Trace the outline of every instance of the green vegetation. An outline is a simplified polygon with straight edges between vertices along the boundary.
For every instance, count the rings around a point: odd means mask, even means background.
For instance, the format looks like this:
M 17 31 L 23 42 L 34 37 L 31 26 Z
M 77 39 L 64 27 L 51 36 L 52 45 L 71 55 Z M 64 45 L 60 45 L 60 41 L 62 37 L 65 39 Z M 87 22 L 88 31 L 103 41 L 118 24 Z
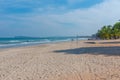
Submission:
M 100 31 L 99 29 L 96 35 L 98 38 L 103 39 L 119 39 L 120 37 L 120 22 L 115 23 L 112 27 L 111 25 L 105 26 L 102 27 Z

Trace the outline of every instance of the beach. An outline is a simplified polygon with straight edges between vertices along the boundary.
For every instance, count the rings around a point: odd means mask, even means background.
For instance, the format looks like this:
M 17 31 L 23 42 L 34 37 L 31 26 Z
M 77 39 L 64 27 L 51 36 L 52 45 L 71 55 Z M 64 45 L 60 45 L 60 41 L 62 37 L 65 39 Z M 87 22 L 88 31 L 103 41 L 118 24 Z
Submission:
M 78 41 L 70 41 L 66 42 L 52 43 L 30 46 L 23 47 L 11 48 L 1 49 L 0 52 L 0 80 L 120 80 L 120 40 L 82 40 Z

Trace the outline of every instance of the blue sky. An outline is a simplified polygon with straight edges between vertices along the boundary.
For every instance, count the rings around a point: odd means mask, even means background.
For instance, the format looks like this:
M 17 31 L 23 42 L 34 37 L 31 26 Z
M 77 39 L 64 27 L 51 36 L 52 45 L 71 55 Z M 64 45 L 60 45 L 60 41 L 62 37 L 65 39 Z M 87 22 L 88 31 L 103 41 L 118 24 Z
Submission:
M 120 5 L 120 0 L 11 0 L 0 0 L 0 37 L 22 36 L 33 36 L 37 37 L 46 36 L 63 36 L 82 35 L 91 35 L 94 33 L 104 25 L 111 24 L 111 25 L 116 22 L 119 18 L 120 11 L 119 9 Z

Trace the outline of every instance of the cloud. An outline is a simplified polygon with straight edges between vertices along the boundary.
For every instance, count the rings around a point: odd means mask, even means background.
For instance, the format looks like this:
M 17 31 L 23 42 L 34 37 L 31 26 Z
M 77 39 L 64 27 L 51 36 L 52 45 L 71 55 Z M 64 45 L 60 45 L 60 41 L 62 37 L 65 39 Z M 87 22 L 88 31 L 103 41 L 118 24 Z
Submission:
M 90 8 L 84 9 L 80 10 L 82 9 L 77 9 L 69 12 L 62 15 L 55 15 L 55 19 L 56 19 L 60 22 L 66 22 L 73 23 L 77 26 L 80 27 L 76 29 L 84 28 L 85 31 L 87 27 L 87 29 L 88 29 L 86 33 L 86 34 L 93 33 L 98 29 L 104 25 L 111 24 L 112 24 L 118 20 L 119 18 L 120 11 L 119 10 L 120 4 L 119 6 L 120 2 L 119 0 L 106 0 L 106 1 L 100 4 L 98 4 Z
M 83 33 L 87 34 L 94 33 L 96 32 L 94 31 L 96 31 L 104 25 L 112 24 L 116 22 L 118 19 L 119 21 L 119 16 L 120 12 L 119 10 L 120 4 L 119 6 L 120 2 L 119 0 L 106 0 L 106 1 L 100 4 L 98 4 L 92 7 L 85 9 L 77 9 L 61 15 L 55 15 L 51 16 L 56 18 L 53 18 L 56 20 L 54 21 L 63 22 L 74 23 L 75 25 L 76 26 L 72 26 L 76 28 L 77 26 L 77 30 L 78 28 L 80 32 L 82 32 L 86 30 L 88 31 Z M 84 30 L 81 30 L 82 29 Z
M 7 30 L 6 34 L 12 32 L 11 35 L 16 33 L 18 35 L 23 35 L 40 36 L 48 36 L 65 35 L 78 35 L 76 34 L 83 35 L 90 35 L 94 33 L 104 25 L 108 25 L 109 24 L 113 25 L 115 22 L 119 20 L 120 16 L 120 11 L 119 9 L 120 5 L 120 0 L 104 0 L 104 2 L 91 6 L 92 7 L 81 9 L 82 8 L 70 9 L 69 10 L 65 7 L 63 5 L 58 7 L 57 8 L 53 6 L 49 6 L 36 8 L 35 9 L 33 13 L 29 13 L 22 15 L 23 14 L 18 15 L 14 14 L 15 15 L 4 15 L 3 17 L 5 20 L 2 19 L 1 18 L 0 24 L 1 24 L 7 27 L 4 29 L 10 29 L 8 30 Z M 8 25 L 4 25 L 5 24 L 6 21 Z M 4 30 L 2 27 L 1 31 Z M 63 11 L 62 9 L 63 6 Z M 15 27 L 17 28 L 12 28 Z M 6 20 L 7 19 L 7 22 Z M 19 27 L 16 27 L 17 26 Z
M 0 9 L 0 13 L 5 14 L 20 14 L 29 13 L 33 13 L 37 11 L 38 10 L 40 10 L 40 12 L 45 12 L 43 13 L 47 12 L 51 12 L 56 11 L 57 13 L 59 9 L 59 12 L 65 11 L 68 10 L 66 11 L 73 9 L 79 8 L 90 7 L 90 6 L 100 2 L 101 0 L 94 1 L 86 0 L 12 0 L 14 1 L 8 0 L 0 0 L 0 7 L 1 5 Z

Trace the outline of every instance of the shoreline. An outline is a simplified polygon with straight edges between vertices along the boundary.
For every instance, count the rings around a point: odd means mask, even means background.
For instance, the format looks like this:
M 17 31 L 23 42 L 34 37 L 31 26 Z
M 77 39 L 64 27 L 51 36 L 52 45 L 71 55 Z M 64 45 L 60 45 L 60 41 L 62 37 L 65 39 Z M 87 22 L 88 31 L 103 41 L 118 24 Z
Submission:
M 20 48 L 21 48 L 24 47 L 22 48 L 27 47 L 32 47 L 45 45 L 52 44 L 56 44 L 63 43 L 76 42 L 76 40 L 73 41 L 69 40 L 67 41 L 57 41 L 53 42 L 41 43 L 29 44 L 16 45 L 12 46 L 0 47 L 0 50 L 5 49 Z M 87 40 L 78 40 L 78 42 L 83 41 L 89 41 Z
M 0 48 L 6 48 L 15 47 L 28 46 L 36 45 L 45 44 L 54 43 L 65 42 L 73 40 L 73 39 L 76 40 L 76 38 L 74 37 L 57 37 L 59 38 L 55 37 L 51 38 L 53 37 L 49 38 L 19 38 L 21 39 L 17 38 L 1 38 L 0 41 Z M 89 38 L 78 38 L 78 40 L 86 40 Z
M 120 66 L 119 68 L 120 62 L 120 41 L 118 40 L 112 40 L 108 41 L 104 40 L 105 41 L 87 40 L 77 41 L 79 42 L 74 41 L 54 43 L 39 45 L 19 47 L 20 48 L 11 48 L 2 50 L 2 52 L 0 49 L 0 65 L 1 63 L 0 70 L 0 80 L 24 80 L 22 79 L 29 80 L 97 80 L 103 80 L 101 79 L 108 80 L 119 80 L 120 78 Z M 115 43 L 112 42 L 117 42 L 117 44 Z
M 42 43 L 29 44 L 16 45 L 12 46 L 0 47 L 0 49 L 3 49 L 14 48 L 27 47 L 37 46 L 41 45 L 52 44 L 64 42 L 70 42 L 68 41 L 61 41 L 59 42 L 54 42 Z

